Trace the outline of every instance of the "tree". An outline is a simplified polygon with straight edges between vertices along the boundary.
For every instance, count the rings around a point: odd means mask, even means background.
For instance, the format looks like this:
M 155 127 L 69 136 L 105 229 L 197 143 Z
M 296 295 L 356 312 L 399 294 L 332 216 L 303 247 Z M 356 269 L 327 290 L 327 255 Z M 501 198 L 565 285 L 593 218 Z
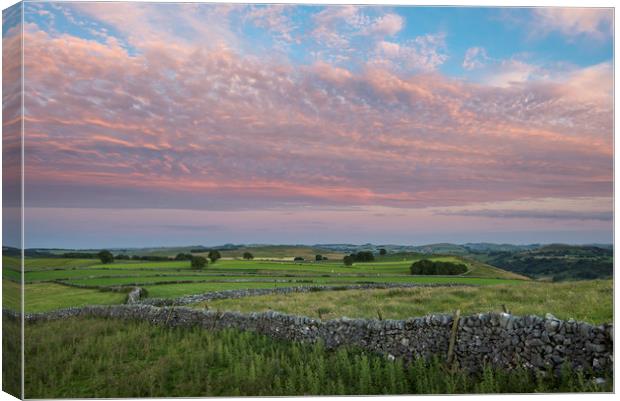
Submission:
M 412 264 L 410 268 L 411 274 L 416 275 L 458 275 L 467 272 L 467 266 L 463 264 L 450 262 L 434 261 L 423 259 Z
M 382 256 L 386 255 L 387 253 L 386 249 L 382 248 L 379 250 L 379 254 Z
M 213 263 L 215 263 L 219 258 L 220 260 L 221 256 L 220 252 L 216 250 L 213 250 L 209 252 L 208 257 L 211 261 Z
M 192 260 L 193 256 L 194 255 L 188 254 L 180 253 L 176 255 L 175 260 Z
M 316 262 L 317 261 L 321 261 L 323 260 L 323 256 L 319 254 L 318 253 L 315 257 Z
M 375 260 L 373 253 L 369 251 L 361 251 L 357 253 L 352 253 L 350 256 L 352 257 L 354 262 L 371 262 Z
M 343 262 L 345 266 L 352 266 L 354 262 L 354 258 L 350 255 L 348 255 L 343 258 Z
M 194 269 L 201 269 L 205 267 L 208 263 L 207 259 L 201 256 L 194 256 L 191 260 L 191 268 Z
M 252 253 L 248 252 L 244 252 L 243 257 L 243 259 L 248 260 L 252 260 L 254 257 Z
M 294 261 L 304 261 L 305 259 L 303 257 L 297 256 L 298 257 L 294 257 Z
M 112 253 L 110 251 L 106 250 L 101 250 L 97 255 L 103 264 L 108 264 L 113 262 L 114 261 L 114 257 Z

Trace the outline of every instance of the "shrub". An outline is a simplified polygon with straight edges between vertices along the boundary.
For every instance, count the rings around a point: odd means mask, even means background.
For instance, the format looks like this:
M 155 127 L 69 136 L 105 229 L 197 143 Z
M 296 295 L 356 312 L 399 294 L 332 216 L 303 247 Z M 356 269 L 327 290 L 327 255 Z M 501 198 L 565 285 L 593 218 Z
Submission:
M 323 260 L 323 256 L 319 254 L 318 253 L 315 257 L 316 262 L 317 261 L 321 261 Z
M 244 252 L 243 257 L 243 259 L 248 260 L 252 260 L 254 257 L 252 253 L 248 252 Z
M 425 259 L 412 263 L 410 268 L 411 274 L 416 275 L 457 275 L 465 273 L 468 270 L 465 264 L 439 261 L 434 261 Z
M 294 258 L 294 261 L 302 261 L 306 260 L 302 257 L 298 256 Z
M 348 255 L 343 258 L 343 262 L 345 266 L 352 266 L 352 265 L 354 262 L 354 260 L 352 256 L 350 255 Z

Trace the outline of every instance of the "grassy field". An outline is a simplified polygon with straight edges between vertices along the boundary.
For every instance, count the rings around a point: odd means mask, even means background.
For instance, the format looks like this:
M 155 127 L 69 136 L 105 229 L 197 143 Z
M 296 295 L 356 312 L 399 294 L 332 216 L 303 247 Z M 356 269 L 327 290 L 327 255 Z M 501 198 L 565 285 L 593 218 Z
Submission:
M 74 319 L 28 325 L 26 329 L 25 397 L 30 398 L 72 398 L 210 396 L 239 396 L 407 394 L 512 393 L 596 391 L 612 391 L 612 379 L 603 386 L 596 385 L 581 373 L 566 371 L 559 379 L 552 375 L 536 376 L 521 370 L 508 372 L 487 369 L 480 375 L 469 375 L 462 372 L 446 370 L 439 361 L 424 362 L 420 360 L 410 365 L 358 350 L 342 347 L 335 351 L 328 351 L 320 344 L 312 345 L 279 341 L 253 333 L 230 330 L 215 332 L 194 328 L 165 328 L 142 323 L 92 319 Z M 3 373 L 17 369 L 16 360 L 3 358 Z M 17 327 L 8 327 L 16 334 L 7 338 L 17 338 Z
M 468 288 L 435 288 L 321 292 L 277 296 L 273 295 L 213 302 L 208 307 L 249 311 L 272 309 L 318 317 L 320 309 L 322 318 L 349 317 L 376 317 L 379 312 L 386 318 L 403 318 L 422 315 L 432 312 L 450 312 L 459 307 L 464 313 L 500 310 L 503 303 L 515 313 L 554 313 L 559 317 L 569 317 L 594 322 L 611 321 L 611 282 L 581 282 L 561 285 L 532 282 L 484 263 L 463 259 L 458 256 L 425 256 L 414 253 L 385 255 L 370 263 L 358 263 L 346 268 L 339 259 L 325 262 L 298 262 L 271 260 L 220 260 L 203 270 L 192 270 L 188 261 L 149 262 L 143 261 L 118 261 L 105 265 L 93 259 L 31 258 L 27 260 L 25 305 L 27 313 L 91 304 L 119 304 L 125 301 L 125 293 L 105 291 L 108 287 L 140 285 L 146 289 L 149 297 L 170 298 L 207 292 L 237 289 L 327 285 L 344 285 L 374 283 L 464 284 L 476 287 Z M 409 274 L 409 265 L 423 256 L 435 260 L 467 263 L 469 270 L 464 276 L 413 276 Z M 4 279 L 5 307 L 15 308 L 19 306 L 18 281 L 21 275 L 13 268 L 15 260 L 5 257 Z M 72 284 L 99 288 L 74 288 L 60 283 Z
M 317 254 L 320 254 L 334 260 L 341 260 L 344 255 L 343 253 L 305 246 L 264 245 L 266 246 L 254 247 L 244 247 L 234 250 L 225 250 L 220 252 L 224 258 L 241 258 L 246 251 L 252 253 L 255 258 L 276 259 L 289 259 L 291 260 L 295 257 L 302 257 L 308 260 L 313 260 Z
M 145 322 L 122 322 L 113 320 L 75 318 L 69 320 L 26 325 L 26 398 L 68 397 L 133 397 L 250 395 L 388 394 L 583 391 L 610 391 L 612 380 L 600 388 L 577 372 L 567 372 L 561 378 L 532 376 L 524 371 L 507 372 L 487 370 L 480 377 L 446 369 L 440 362 L 419 362 L 406 366 L 360 350 L 344 348 L 329 352 L 321 346 L 278 341 L 252 333 L 235 331 L 212 332 L 199 329 L 172 329 L 152 326 Z M 325 262 L 292 262 L 300 247 L 266 249 L 264 254 L 253 252 L 258 259 L 248 261 L 232 258 L 240 255 L 231 254 L 202 270 L 191 270 L 189 261 L 118 261 L 105 265 L 94 259 L 31 258 L 26 261 L 25 307 L 27 312 L 41 312 L 74 306 L 125 303 L 126 293 L 109 291 L 111 287 L 139 285 L 147 290 L 149 297 L 168 298 L 233 289 L 378 283 L 467 284 L 459 287 L 431 287 L 311 292 L 213 301 L 194 306 L 222 310 L 260 311 L 273 310 L 328 319 L 344 316 L 399 319 L 439 312 L 451 313 L 458 308 L 465 314 L 500 310 L 504 304 L 515 314 L 543 314 L 550 312 L 563 319 L 573 318 L 593 323 L 612 322 L 613 285 L 611 280 L 574 282 L 558 284 L 535 282 L 484 263 L 453 256 L 410 254 L 390 254 L 371 263 L 357 263 L 350 267 L 342 265 L 341 256 Z M 411 276 L 409 269 L 411 263 L 422 258 L 467 264 L 469 271 L 462 276 Z M 4 257 L 3 274 L 4 307 L 19 309 L 19 260 Z M 17 368 L 16 358 L 3 358 L 4 372 Z M 17 349 L 8 336 L 2 342 L 5 349 Z M 7 385 L 16 385 L 11 377 L 4 375 Z M 308 256 L 323 252 L 307 248 Z M 97 288 L 75 288 L 75 284 Z
M 117 292 L 105 292 L 92 289 L 87 289 L 75 288 L 52 283 L 27 284 L 25 294 L 25 306 L 26 312 L 40 312 L 58 309 L 88 305 L 97 305 L 120 304 L 125 301 L 126 294 Z
M 16 311 L 21 310 L 21 292 L 20 284 L 17 282 L 3 278 L 2 283 L 2 304 L 3 308 L 11 309 Z
M 597 324 L 613 321 L 613 282 L 609 280 L 561 283 L 556 284 L 529 282 L 518 286 L 508 285 L 501 285 L 478 287 L 424 287 L 409 289 L 361 290 L 318 292 L 270 295 L 212 301 L 195 305 L 220 310 L 232 310 L 245 312 L 275 310 L 287 313 L 327 319 L 342 317 L 377 318 L 379 312 L 385 319 L 403 319 L 414 316 L 423 316 L 430 313 L 450 313 L 459 308 L 463 314 L 493 311 L 501 312 L 503 304 L 516 315 L 535 314 L 543 316 L 549 312 L 562 319 L 574 319 Z
M 141 285 L 147 289 L 149 296 L 168 298 L 214 291 L 249 288 L 267 288 L 297 286 L 334 285 L 344 285 L 374 283 L 466 284 L 475 285 L 522 284 L 527 282 L 518 277 L 479 262 L 465 261 L 471 269 L 466 276 L 413 276 L 409 274 L 409 267 L 421 254 L 403 254 L 380 257 L 373 263 L 358 263 L 346 268 L 341 260 L 293 262 L 284 257 L 300 247 L 274 247 L 274 260 L 242 260 L 238 259 L 220 260 L 203 270 L 192 270 L 189 261 L 116 261 L 110 264 L 103 264 L 94 259 L 48 258 L 26 258 L 24 275 L 26 312 L 38 312 L 73 306 L 122 303 L 125 298 L 125 294 L 105 291 L 109 287 Z M 6 298 L 5 307 L 15 308 L 19 306 L 18 283 L 21 279 L 18 258 L 3 256 L 3 273 Z M 431 259 L 464 262 L 460 258 L 452 256 L 433 256 Z M 62 283 L 95 288 L 78 288 L 67 286 Z

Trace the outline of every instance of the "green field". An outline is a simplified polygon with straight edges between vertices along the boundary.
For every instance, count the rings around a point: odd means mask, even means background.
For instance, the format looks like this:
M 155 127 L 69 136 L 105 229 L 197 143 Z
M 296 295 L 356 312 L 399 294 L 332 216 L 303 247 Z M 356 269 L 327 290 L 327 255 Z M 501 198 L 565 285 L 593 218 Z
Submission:
M 271 260 L 244 260 L 238 259 L 220 260 L 201 270 L 191 270 L 189 261 L 117 261 L 106 265 L 92 259 L 44 258 L 26 258 L 25 308 L 27 312 L 37 312 L 91 304 L 119 304 L 125 301 L 125 292 L 111 292 L 109 288 L 140 286 L 146 289 L 149 297 L 170 298 L 216 291 L 239 289 L 256 289 L 299 286 L 336 286 L 375 283 L 464 284 L 472 287 L 333 291 L 274 295 L 210 302 L 208 307 L 212 308 L 251 311 L 274 309 L 286 312 L 318 317 L 333 318 L 342 316 L 375 318 L 380 314 L 386 318 L 405 318 L 435 312 L 451 312 L 458 308 L 467 313 L 501 310 L 503 303 L 515 313 L 553 313 L 562 318 L 570 317 L 593 322 L 611 321 L 610 281 L 594 282 L 578 282 L 562 286 L 525 280 L 521 277 L 486 264 L 457 256 L 427 255 L 408 253 L 379 256 L 376 261 L 345 267 L 340 260 L 295 262 L 274 258 L 286 259 L 280 252 Z M 439 261 L 465 263 L 469 268 L 468 272 L 460 276 L 413 276 L 408 272 L 411 263 L 424 257 Z M 18 308 L 20 275 L 15 267 L 17 259 L 4 257 L 5 264 L 3 286 L 6 295 L 5 307 Z M 582 299 L 595 306 L 589 313 L 574 305 L 584 305 Z
M 562 319 L 573 319 L 598 324 L 613 321 L 613 283 L 610 279 L 600 281 L 561 283 L 557 284 L 532 282 L 519 285 L 493 285 L 478 287 L 433 287 L 318 292 L 312 292 L 300 294 L 280 294 L 211 301 L 194 305 L 199 308 L 207 307 L 211 309 L 240 311 L 245 312 L 274 310 L 286 313 L 325 319 L 331 319 L 343 316 L 354 318 L 369 318 L 404 319 L 414 316 L 422 316 L 432 313 L 452 313 L 459 308 L 464 315 L 482 312 L 501 312 L 504 305 L 517 315 L 536 314 L 542 316 L 549 312 Z
M 54 283 L 34 283 L 25 285 L 25 310 L 27 313 L 51 311 L 51 310 L 88 305 L 98 305 L 119 304 L 124 303 L 127 294 L 116 292 L 100 291 L 96 289 L 86 289 L 70 287 Z M 3 307 L 14 310 L 21 310 L 20 299 L 20 284 L 11 280 L 3 279 Z
M 109 287 L 138 286 L 144 287 L 150 297 L 171 298 L 208 292 L 234 289 L 329 285 L 349 285 L 375 283 L 462 284 L 479 286 L 501 284 L 521 285 L 527 282 L 519 277 L 484 264 L 451 256 L 434 256 L 432 259 L 467 263 L 471 270 L 464 276 L 412 276 L 409 272 L 410 264 L 419 258 L 419 254 L 406 254 L 389 257 L 379 257 L 377 261 L 370 263 L 358 263 L 346 268 L 340 260 L 297 262 L 286 260 L 244 260 L 238 259 L 220 260 L 201 270 L 192 270 L 189 261 L 116 261 L 110 264 L 103 264 L 93 259 L 47 258 L 26 258 L 25 285 L 25 306 L 28 313 L 89 304 L 112 304 L 125 302 L 125 293 L 107 291 Z M 6 307 L 17 308 L 19 296 L 10 296 L 11 291 L 17 289 L 21 276 L 18 270 L 18 258 L 4 257 L 4 285 L 7 296 Z M 401 256 L 408 260 L 398 260 Z
M 55 397 L 124 397 L 250 395 L 389 394 L 567 391 L 610 391 L 612 380 L 600 387 L 577 372 L 568 371 L 560 379 L 552 376 L 534 378 L 524 371 L 505 372 L 488 370 L 481 376 L 446 370 L 442 362 L 418 362 L 406 366 L 399 360 L 392 362 L 380 356 L 349 348 L 327 351 L 322 346 L 279 341 L 252 333 L 235 331 L 212 332 L 196 328 L 172 329 L 152 326 L 146 322 L 123 322 L 107 319 L 75 319 L 26 325 L 26 396 L 32 398 Z M 371 283 L 411 283 L 436 285 L 431 287 L 327 291 L 257 296 L 200 303 L 193 307 L 248 312 L 272 310 L 327 319 L 350 317 L 403 319 L 437 312 L 451 313 L 458 308 L 464 314 L 502 310 L 503 304 L 516 315 L 554 313 L 558 318 L 600 323 L 612 321 L 613 284 L 611 280 L 585 281 L 556 284 L 535 281 L 462 256 L 423 255 L 416 253 L 389 254 L 369 263 L 358 263 L 346 268 L 341 260 L 292 262 L 300 247 L 280 247 L 269 257 L 247 261 L 229 255 L 201 270 L 192 270 L 189 261 L 118 261 L 105 265 L 94 259 L 27 258 L 25 274 L 25 312 L 41 312 L 76 306 L 123 304 L 131 287 L 137 285 L 145 289 L 148 297 L 170 298 L 216 291 L 304 286 L 336 286 Z M 409 269 L 412 263 L 423 258 L 467 264 L 468 272 L 459 276 L 412 276 Z M 19 259 L 4 257 L 3 278 L 4 308 L 20 309 Z M 4 358 L 4 372 L 14 368 L 15 359 Z M 18 349 L 8 342 L 10 337 L 4 337 L 4 349 Z M 6 384 L 14 387 L 13 378 L 5 375 Z M 308 255 L 317 250 L 307 249 Z
M 66 321 L 54 321 L 26 326 L 25 393 L 26 398 L 102 398 L 111 397 L 240 396 L 405 394 L 508 393 L 599 391 L 612 391 L 612 380 L 608 379 L 603 386 L 597 385 L 578 372 L 566 371 L 559 379 L 552 375 L 534 377 L 530 373 L 517 369 L 510 372 L 487 369 L 479 376 L 448 370 L 437 360 L 426 363 L 421 360 L 409 365 L 356 349 L 343 347 L 328 352 L 321 344 L 313 345 L 281 341 L 253 333 L 230 330 L 215 332 L 198 328 L 169 328 L 153 326 L 148 323 L 76 318 Z M 17 368 L 15 359 L 3 358 L 3 373 Z M 5 343 L 18 336 L 16 324 L 9 321 L 9 336 L 2 339 Z

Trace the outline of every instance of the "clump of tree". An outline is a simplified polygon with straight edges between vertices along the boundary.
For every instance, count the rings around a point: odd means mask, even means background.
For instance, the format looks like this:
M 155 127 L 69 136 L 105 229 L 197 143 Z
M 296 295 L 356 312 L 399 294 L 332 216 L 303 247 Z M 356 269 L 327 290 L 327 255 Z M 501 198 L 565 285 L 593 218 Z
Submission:
M 158 256 L 150 255 L 146 256 L 134 255 L 130 258 L 133 260 L 152 261 L 168 261 L 173 260 L 173 259 L 166 256 Z
M 375 260 L 374 254 L 372 252 L 368 251 L 359 251 L 361 252 L 353 253 L 344 257 L 343 260 L 345 266 L 350 266 L 354 263 L 361 262 L 371 262 Z
M 425 259 L 412 263 L 410 268 L 411 274 L 416 275 L 457 275 L 465 273 L 468 270 L 466 265 L 459 263 L 440 261 L 434 261 Z
M 383 248 L 379 249 L 379 253 L 382 257 L 383 256 L 387 254 L 387 250 Z
M 194 257 L 195 256 L 190 253 L 188 254 L 182 253 L 180 253 L 176 255 L 175 260 L 179 261 L 188 260 L 192 260 Z
M 248 252 L 244 252 L 243 255 L 243 259 L 248 260 L 252 260 L 254 257 L 252 253 Z
M 114 258 L 116 260 L 130 260 L 130 256 L 126 254 L 117 254 L 119 255 L 115 255 Z
M 71 252 L 70 252 L 66 253 L 64 253 L 60 256 L 63 258 L 77 258 L 94 259 L 98 258 L 98 254 L 94 253 Z
M 193 256 L 191 259 L 191 268 L 194 269 L 203 269 L 206 265 L 207 267 L 208 262 L 206 258 L 201 256 Z
M 295 258 L 294 256 L 294 261 L 305 261 L 305 259 L 303 257 L 297 256 Z
M 317 254 L 315 257 L 316 262 L 317 261 L 321 261 L 325 259 L 324 258 L 321 254 Z
M 106 264 L 112 263 L 114 261 L 114 257 L 112 253 L 110 251 L 106 250 L 101 250 L 97 255 L 101 262 L 101 263 Z
M 221 255 L 219 251 L 217 250 L 211 250 L 208 254 L 208 258 L 210 259 L 211 263 L 215 263 L 217 260 L 221 258 Z

